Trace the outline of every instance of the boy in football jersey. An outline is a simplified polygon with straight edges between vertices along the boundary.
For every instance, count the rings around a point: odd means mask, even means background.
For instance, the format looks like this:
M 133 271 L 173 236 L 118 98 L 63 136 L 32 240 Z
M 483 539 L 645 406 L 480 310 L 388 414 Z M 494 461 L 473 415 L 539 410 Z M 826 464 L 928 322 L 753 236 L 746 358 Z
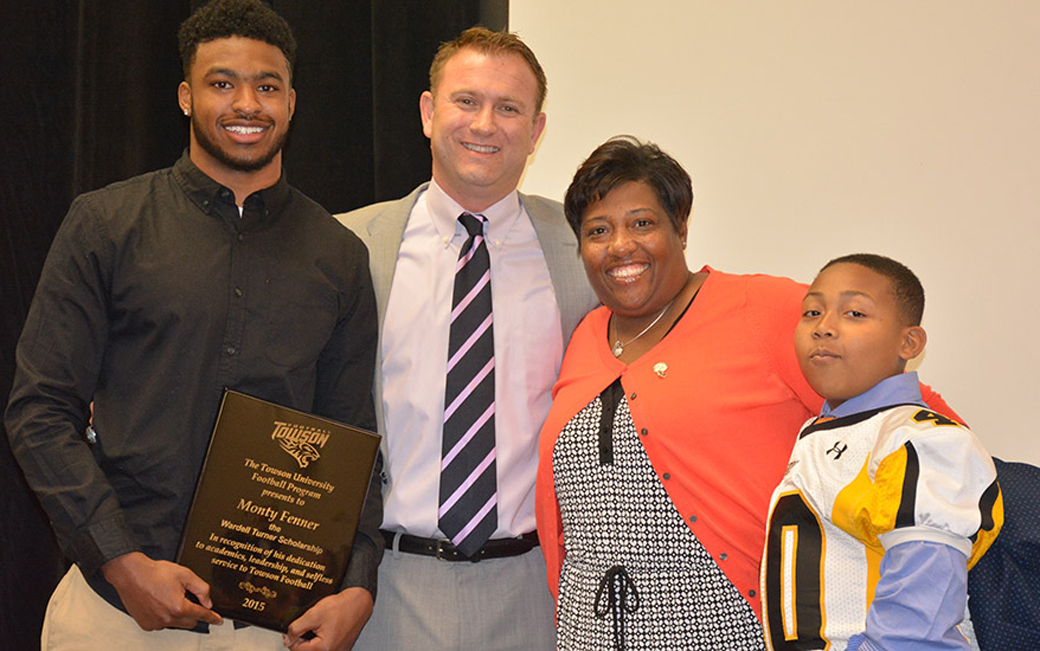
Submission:
M 832 649 L 850 651 L 968 649 L 970 645 L 957 628 L 965 613 L 967 572 L 995 539 L 1004 517 L 993 461 L 975 436 L 961 424 L 929 410 L 921 398 L 916 372 L 904 373 L 906 363 L 922 353 L 927 339 L 921 324 L 925 296 L 918 278 L 902 264 L 879 255 L 855 254 L 835 259 L 825 265 L 807 292 L 794 340 L 801 369 L 811 386 L 826 399 L 821 415 L 805 424 L 798 438 L 786 474 L 772 497 L 762 572 L 763 616 L 767 647 L 774 650 Z

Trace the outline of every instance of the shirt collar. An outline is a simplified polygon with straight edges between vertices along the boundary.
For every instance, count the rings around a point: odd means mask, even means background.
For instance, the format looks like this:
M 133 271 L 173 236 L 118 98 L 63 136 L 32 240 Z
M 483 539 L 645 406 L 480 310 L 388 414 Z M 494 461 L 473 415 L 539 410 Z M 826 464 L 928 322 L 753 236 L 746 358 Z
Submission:
M 466 210 L 431 180 L 426 193 L 426 199 L 432 220 L 439 235 L 444 242 L 450 242 L 458 233 L 464 236 L 465 230 L 458 223 L 458 217 L 465 212 L 473 212 Z M 483 215 L 487 220 L 486 234 L 488 243 L 495 248 L 503 246 L 508 235 L 522 214 L 522 209 L 518 192 L 514 190 L 502 199 L 478 214 Z
M 186 148 L 172 170 L 174 175 L 192 201 L 202 210 L 211 215 L 216 204 L 222 204 L 235 207 L 235 199 L 233 191 L 209 177 L 191 161 L 189 152 Z M 284 168 L 277 182 L 270 187 L 254 192 L 243 203 L 246 216 L 252 214 L 263 216 L 280 214 L 290 200 L 291 190 L 285 178 Z
M 829 417 L 838 418 L 883 407 L 911 403 L 926 406 L 922 398 L 917 372 L 907 372 L 884 379 L 865 392 L 847 400 L 832 410 L 826 401 L 821 412 L 821 417 Z

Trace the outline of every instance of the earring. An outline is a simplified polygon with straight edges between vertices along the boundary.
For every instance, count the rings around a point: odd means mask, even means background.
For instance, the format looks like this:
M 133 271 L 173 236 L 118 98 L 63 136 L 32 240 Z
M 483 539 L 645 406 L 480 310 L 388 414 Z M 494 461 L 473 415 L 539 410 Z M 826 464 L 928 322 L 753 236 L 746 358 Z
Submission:
M 182 110 L 185 116 L 190 116 L 190 110 L 186 108 Z

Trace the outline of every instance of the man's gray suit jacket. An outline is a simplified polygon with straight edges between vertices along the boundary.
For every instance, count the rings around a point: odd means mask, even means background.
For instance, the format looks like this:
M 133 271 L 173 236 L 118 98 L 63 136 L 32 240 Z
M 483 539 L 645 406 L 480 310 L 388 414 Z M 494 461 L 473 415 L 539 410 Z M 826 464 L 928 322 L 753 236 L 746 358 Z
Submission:
M 578 252 L 577 240 L 563 215 L 562 205 L 558 202 L 537 196 L 520 194 L 520 199 L 530 216 L 547 264 L 560 312 L 563 341 L 565 347 L 573 331 L 588 312 L 599 304 L 588 283 Z M 374 204 L 346 213 L 336 215 L 337 219 L 355 233 L 369 248 L 371 274 L 377 302 L 379 323 L 381 332 L 399 250 L 408 218 L 417 199 L 428 186 L 426 182 L 402 199 Z M 381 364 L 377 363 L 374 386 L 374 395 L 379 433 L 385 437 L 385 421 L 382 404 Z

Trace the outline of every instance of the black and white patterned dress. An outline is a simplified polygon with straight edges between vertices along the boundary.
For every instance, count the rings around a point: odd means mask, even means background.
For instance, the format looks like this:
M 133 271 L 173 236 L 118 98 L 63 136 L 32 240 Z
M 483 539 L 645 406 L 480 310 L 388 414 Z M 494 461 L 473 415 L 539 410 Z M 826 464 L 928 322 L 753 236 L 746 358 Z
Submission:
M 603 398 L 598 396 L 566 425 L 556 443 L 553 455 L 554 483 L 561 513 L 566 553 L 559 584 L 558 621 L 558 649 L 562 651 L 588 651 L 618 648 L 617 625 L 623 624 L 625 650 L 739 651 L 764 649 L 761 626 L 753 611 L 683 521 L 657 477 L 637 436 L 626 399 L 619 391 L 613 426 L 607 417 L 602 444 L 600 435 Z M 614 576 L 615 592 L 612 612 L 609 591 L 604 589 L 597 605 L 597 593 L 609 569 L 623 567 L 630 582 L 626 590 Z M 623 592 L 627 607 L 638 606 L 633 612 L 619 613 Z M 612 447 L 612 461 L 604 457 L 603 446 Z M 596 617 L 595 604 L 604 616 Z

